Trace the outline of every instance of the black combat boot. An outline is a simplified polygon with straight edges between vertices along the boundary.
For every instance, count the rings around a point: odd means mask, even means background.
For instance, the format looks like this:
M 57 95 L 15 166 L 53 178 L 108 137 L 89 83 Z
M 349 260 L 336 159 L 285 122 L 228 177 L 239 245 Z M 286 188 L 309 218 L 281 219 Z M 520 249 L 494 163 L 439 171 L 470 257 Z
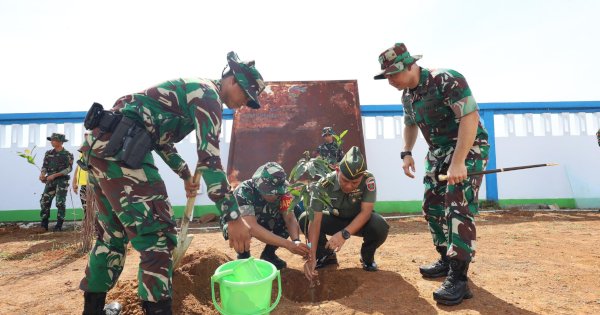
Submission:
M 146 315 L 172 315 L 172 301 L 173 300 L 169 299 L 167 300 L 163 300 L 156 302 L 143 301 L 142 303 L 142 307 Z
M 250 258 L 250 251 L 244 251 L 246 252 L 238 253 L 237 255 L 237 259 L 246 259 Z
M 334 264 L 337 265 L 338 263 L 337 256 L 335 252 L 329 249 L 325 249 L 321 250 L 318 249 L 316 255 L 316 264 L 315 269 L 319 269 L 325 267 L 325 266 Z
M 98 293 L 90 292 L 84 292 L 84 306 L 83 315 L 119 315 L 121 311 L 121 305 L 117 302 L 113 302 L 105 306 L 106 293 L 102 292 Z
M 41 227 L 47 231 L 48 231 L 48 223 L 49 225 L 48 219 L 43 219 L 41 222 Z
M 446 305 L 456 305 L 461 303 L 465 299 L 469 299 L 473 297 L 472 293 L 468 286 L 468 280 L 467 273 L 469 265 L 469 262 L 454 259 L 450 259 L 450 270 L 447 277 L 440 287 L 433 293 L 433 297 L 436 302 Z
M 280 270 L 287 267 L 287 263 L 276 255 L 275 252 L 279 247 L 267 244 L 264 249 L 260 256 L 260 259 L 267 261 L 271 263 L 279 270 Z
M 444 276 L 447 276 L 450 268 L 449 265 L 449 260 L 446 255 L 447 247 L 443 246 L 436 246 L 436 250 L 440 253 L 441 257 L 438 261 L 428 265 L 420 266 L 419 269 L 423 277 L 428 278 L 435 278 Z
M 63 220 L 57 220 L 57 222 L 53 229 L 54 232 L 58 232 L 62 231 Z

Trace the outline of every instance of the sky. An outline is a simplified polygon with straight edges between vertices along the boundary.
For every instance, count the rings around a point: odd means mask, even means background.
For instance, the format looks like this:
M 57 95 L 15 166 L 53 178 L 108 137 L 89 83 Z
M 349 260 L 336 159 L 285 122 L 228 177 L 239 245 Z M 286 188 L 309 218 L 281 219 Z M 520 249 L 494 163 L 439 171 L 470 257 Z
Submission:
M 94 101 L 110 107 L 119 96 L 139 91 L 166 80 L 181 77 L 219 78 L 226 61 L 226 53 L 233 50 L 244 60 L 253 59 L 266 81 L 358 80 L 360 105 L 399 105 L 401 93 L 382 81 L 371 78 L 379 71 L 378 55 L 397 42 L 404 42 L 411 53 L 425 56 L 417 64 L 430 68 L 450 68 L 461 72 L 467 79 L 478 102 L 600 101 L 597 73 L 600 69 L 600 0 L 511 0 L 493 1 L 483 0 L 341 1 L 337 0 L 269 1 L 108 0 L 100 1 L 76 0 L 0 0 L 0 113 L 86 111 Z

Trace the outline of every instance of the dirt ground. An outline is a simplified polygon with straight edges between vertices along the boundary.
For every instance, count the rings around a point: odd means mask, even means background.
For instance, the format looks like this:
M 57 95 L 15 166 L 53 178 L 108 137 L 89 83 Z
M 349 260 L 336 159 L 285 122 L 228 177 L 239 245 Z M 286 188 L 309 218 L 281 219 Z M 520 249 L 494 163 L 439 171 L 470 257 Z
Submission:
M 381 271 L 370 274 L 360 269 L 358 261 L 361 239 L 353 236 L 338 255 L 340 267 L 330 266 L 320 272 L 321 285 L 311 292 L 301 272 L 303 260 L 280 248 L 278 255 L 287 261 L 289 268 L 282 271 L 282 299 L 273 314 L 434 314 L 438 313 L 477 314 L 600 314 L 600 212 L 546 212 L 511 211 L 483 214 L 478 217 L 478 249 L 475 261 L 470 268 L 470 285 L 475 297 L 455 307 L 438 306 L 432 298 L 432 291 L 438 287 L 443 279 L 428 280 L 420 277 L 417 266 L 437 259 L 425 222 L 420 218 L 391 219 L 390 236 L 375 256 Z M 0 229 L 0 314 L 81 314 L 83 299 L 78 286 L 86 265 L 86 256 L 78 251 L 79 236 L 73 232 L 54 233 L 8 226 Z M 210 295 L 210 277 L 218 266 L 235 256 L 218 231 L 203 232 L 194 229 L 195 237 L 181 267 L 174 274 L 174 314 L 216 314 Z M 109 293 L 109 300 L 116 299 L 125 304 L 125 314 L 141 314 L 136 295 L 136 276 L 139 259 L 136 251 L 130 250 L 125 268 L 117 286 Z M 258 258 L 263 245 L 253 239 L 252 255 Z

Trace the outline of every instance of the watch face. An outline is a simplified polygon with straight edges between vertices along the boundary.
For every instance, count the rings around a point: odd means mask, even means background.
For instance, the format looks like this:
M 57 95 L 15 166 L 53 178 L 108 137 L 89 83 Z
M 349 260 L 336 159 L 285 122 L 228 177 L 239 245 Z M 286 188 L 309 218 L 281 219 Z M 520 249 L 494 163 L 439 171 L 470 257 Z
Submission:
M 342 230 L 342 235 L 344 239 L 349 239 L 350 237 L 350 233 L 346 230 Z
M 231 212 L 229 215 L 232 220 L 233 220 L 237 219 L 238 215 L 238 213 L 236 212 Z

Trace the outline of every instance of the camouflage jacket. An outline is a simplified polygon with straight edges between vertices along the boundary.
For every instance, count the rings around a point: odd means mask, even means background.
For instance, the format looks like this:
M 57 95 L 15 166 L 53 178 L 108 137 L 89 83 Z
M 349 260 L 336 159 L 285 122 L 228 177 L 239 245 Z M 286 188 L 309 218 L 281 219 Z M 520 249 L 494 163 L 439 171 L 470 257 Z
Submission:
M 460 118 L 474 111 L 478 111 L 478 106 L 464 77 L 459 73 L 453 70 L 438 69 L 434 70 L 422 68 L 418 86 L 413 89 L 405 89 L 402 98 L 405 115 L 404 121 L 406 125 L 417 125 L 421 131 L 429 146 L 429 151 L 447 151 L 455 148 L 458 137 Z M 488 144 L 488 133 L 479 121 L 474 146 Z
M 335 164 L 339 163 L 342 159 L 344 155 L 342 149 L 338 146 L 337 142 L 333 141 L 332 143 L 324 143 L 318 146 L 315 151 L 319 155 L 324 159 L 330 164 Z
M 263 213 L 276 217 L 280 211 L 280 207 L 281 199 L 279 199 L 274 203 L 267 202 L 261 195 L 253 180 L 251 178 L 240 183 L 238 187 L 234 190 L 234 196 L 239 206 L 239 209 L 242 216 L 255 215 Z M 284 211 L 288 210 L 286 206 L 283 210 Z
M 312 194 L 309 207 L 316 212 L 321 212 L 324 210 L 328 210 L 330 214 L 339 217 L 349 219 L 356 217 L 360 213 L 362 202 L 375 203 L 377 194 L 375 178 L 369 171 L 365 171 L 364 175 L 357 189 L 349 193 L 344 193 L 340 187 L 336 171 L 330 173 L 325 177 L 319 180 L 316 184 L 318 190 L 327 194 L 331 201 L 331 207 L 326 205 Z
M 221 163 L 219 142 L 222 120 L 223 101 L 219 97 L 221 86 L 220 80 L 212 80 L 196 78 L 176 79 L 167 81 L 138 93 L 122 96 L 114 105 L 113 110 L 138 122 L 145 127 L 154 140 L 155 150 L 168 166 L 184 180 L 189 178 L 191 174 L 187 164 L 177 152 L 175 144 L 194 131 L 197 148 L 198 161 L 195 169 L 202 172 L 207 188 L 209 198 L 218 204 L 230 195 L 231 190 Z M 222 212 L 237 211 L 237 204 L 231 204 L 227 203 L 220 207 Z
M 63 148 L 61 151 L 57 151 L 54 149 L 46 151 L 44 158 L 42 167 L 41 172 L 47 175 L 50 175 L 58 173 L 63 174 L 65 179 L 69 179 L 69 175 L 72 170 L 73 161 L 74 157 L 70 152 Z

